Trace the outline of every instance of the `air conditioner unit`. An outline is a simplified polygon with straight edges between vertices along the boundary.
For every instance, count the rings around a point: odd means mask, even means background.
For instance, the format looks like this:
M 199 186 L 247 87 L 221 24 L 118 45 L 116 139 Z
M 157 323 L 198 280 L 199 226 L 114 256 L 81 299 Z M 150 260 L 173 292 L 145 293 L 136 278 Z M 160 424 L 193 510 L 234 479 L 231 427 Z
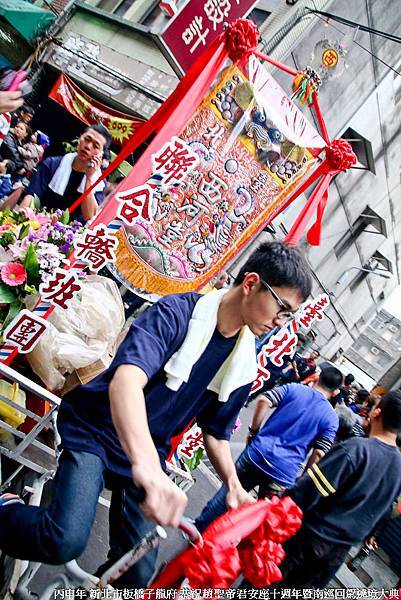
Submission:
M 376 347 L 371 347 L 370 352 L 374 355 L 378 355 L 380 352 L 380 350 Z
M 389 331 L 391 331 L 393 333 L 397 333 L 398 329 L 395 325 L 390 325 L 389 327 Z

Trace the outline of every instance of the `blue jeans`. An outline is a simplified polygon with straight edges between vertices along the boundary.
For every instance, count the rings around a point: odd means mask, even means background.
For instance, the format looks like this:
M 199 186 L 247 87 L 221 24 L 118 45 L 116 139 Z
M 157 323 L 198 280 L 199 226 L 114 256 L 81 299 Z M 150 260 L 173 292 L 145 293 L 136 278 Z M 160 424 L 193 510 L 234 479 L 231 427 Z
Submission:
M 52 501 L 48 507 L 35 507 L 16 504 L 0 507 L 0 549 L 11 557 L 57 565 L 80 557 L 86 547 L 94 520 L 98 498 L 105 485 L 106 468 L 102 460 L 92 453 L 63 450 L 53 485 Z M 97 571 L 102 572 L 136 544 L 147 533 L 155 527 L 154 523 L 145 519 L 137 502 L 138 490 L 132 481 L 127 478 L 114 478 L 112 485 L 112 497 L 109 518 L 110 548 L 107 563 Z M 145 587 L 153 573 L 157 556 L 157 550 L 152 550 L 140 561 L 126 572 L 116 583 L 116 587 Z
M 239 480 L 246 491 L 252 490 L 255 486 L 259 486 L 258 494 L 260 498 L 264 497 L 269 489 L 277 493 L 284 491 L 284 487 L 276 483 L 275 480 L 266 474 L 251 461 L 248 454 L 248 448 L 246 448 L 239 457 L 236 463 L 236 469 Z M 223 485 L 220 489 L 211 499 L 205 507 L 200 515 L 195 521 L 196 526 L 201 533 L 209 526 L 209 524 L 227 511 L 226 500 L 227 488 Z

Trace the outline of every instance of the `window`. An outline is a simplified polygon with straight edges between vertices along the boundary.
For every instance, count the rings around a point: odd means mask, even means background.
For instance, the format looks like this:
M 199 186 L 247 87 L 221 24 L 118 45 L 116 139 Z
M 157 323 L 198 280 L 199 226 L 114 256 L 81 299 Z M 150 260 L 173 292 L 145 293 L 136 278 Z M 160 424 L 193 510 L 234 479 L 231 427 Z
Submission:
M 379 315 L 377 315 L 371 322 L 370 324 L 369 324 L 371 328 L 376 329 L 374 330 L 380 329 L 384 327 L 384 318 Z
M 158 29 L 162 30 L 167 24 L 170 18 L 159 8 L 159 0 L 100 0 L 97 5 L 98 8 L 106 11 L 130 21 L 150 27 L 156 25 Z M 185 0 L 176 0 L 177 7 L 179 8 L 184 4 Z
M 337 258 L 341 258 L 351 246 L 359 237 L 363 232 L 383 235 L 387 238 L 387 231 L 384 219 L 380 216 L 368 206 L 366 207 L 353 224 L 350 230 L 346 232 L 342 238 L 338 241 L 334 247 L 334 251 Z
M 373 150 L 371 142 L 351 128 L 350 127 L 343 133 L 342 138 L 351 144 L 353 150 L 357 157 L 357 164 L 353 168 L 367 170 L 376 175 L 375 167 L 375 163 L 373 155 Z
M 383 352 L 380 352 L 376 359 L 376 363 L 382 367 L 389 367 L 393 361 L 392 357 L 388 354 Z
M 350 291 L 353 293 L 366 278 L 369 272 L 365 271 L 359 271 L 350 284 Z
M 271 13 L 266 11 L 259 8 L 255 8 L 248 14 L 247 18 L 253 20 L 258 27 L 259 28 L 264 24 L 266 20 L 270 15 Z

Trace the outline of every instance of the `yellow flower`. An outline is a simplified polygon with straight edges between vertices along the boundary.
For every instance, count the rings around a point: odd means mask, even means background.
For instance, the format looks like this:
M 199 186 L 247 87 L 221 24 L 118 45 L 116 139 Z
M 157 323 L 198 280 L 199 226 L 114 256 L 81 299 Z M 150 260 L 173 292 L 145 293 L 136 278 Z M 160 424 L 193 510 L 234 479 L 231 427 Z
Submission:
M 29 220 L 28 223 L 31 229 L 36 230 L 40 228 L 41 226 L 41 224 L 36 220 Z

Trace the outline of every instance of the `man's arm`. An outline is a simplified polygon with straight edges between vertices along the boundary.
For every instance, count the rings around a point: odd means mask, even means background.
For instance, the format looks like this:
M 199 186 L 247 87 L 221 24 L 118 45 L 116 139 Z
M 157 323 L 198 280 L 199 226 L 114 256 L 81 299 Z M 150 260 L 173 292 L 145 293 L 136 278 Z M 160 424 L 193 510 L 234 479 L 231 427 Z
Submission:
M 313 507 L 321 500 L 334 494 L 354 476 L 354 470 L 350 458 L 343 444 L 338 444 L 317 464 L 312 465 L 288 492 L 288 493 L 303 511 L 309 510 Z
M 88 221 L 93 218 L 96 214 L 98 210 L 98 205 L 94 191 L 92 190 L 84 200 L 81 204 L 81 210 L 84 221 Z M 92 158 L 87 167 L 85 172 L 86 176 L 85 191 L 89 189 L 93 184 L 96 180 L 96 175 L 101 165 L 102 159 L 102 155 L 100 155 Z
M 148 380 L 143 370 L 133 365 L 125 364 L 117 368 L 109 386 L 109 395 L 112 418 L 121 444 L 132 466 L 132 479 L 136 485 L 144 490 L 146 496 L 142 506 L 145 516 L 164 526 L 170 526 L 177 527 L 185 509 L 187 497 L 168 477 L 161 468 L 159 457 L 151 436 L 148 424 L 143 390 Z
M 228 440 L 220 440 L 209 434 L 204 433 L 204 442 L 207 454 L 216 471 L 221 478 L 228 490 L 226 502 L 228 508 L 236 508 L 247 502 L 253 502 L 254 498 L 243 488 L 238 478 L 234 462 L 233 461 Z
M 309 457 L 305 467 L 305 472 L 309 469 L 322 458 L 326 454 L 323 450 L 318 448 L 314 448 L 311 453 Z

